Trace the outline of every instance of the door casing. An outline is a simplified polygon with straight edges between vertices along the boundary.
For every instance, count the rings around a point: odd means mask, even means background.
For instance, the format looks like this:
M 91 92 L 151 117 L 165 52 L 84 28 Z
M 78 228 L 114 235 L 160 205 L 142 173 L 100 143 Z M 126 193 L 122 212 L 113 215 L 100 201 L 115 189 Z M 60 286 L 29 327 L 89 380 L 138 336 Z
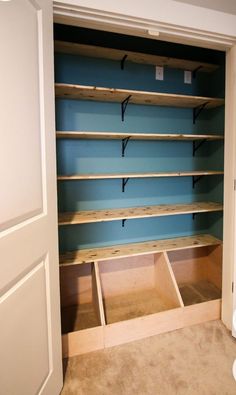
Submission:
M 236 308 L 236 297 L 233 292 L 233 284 L 236 280 L 235 259 L 235 252 L 234 245 L 236 241 L 235 207 L 236 205 L 234 188 L 236 176 L 236 114 L 234 110 L 236 107 L 236 81 L 235 77 L 236 63 L 236 37 L 194 29 L 190 29 L 183 25 L 176 27 L 176 25 L 166 24 L 162 22 L 146 20 L 142 18 L 131 17 L 73 4 L 67 4 L 70 2 L 54 1 L 54 22 L 83 27 L 143 37 L 155 38 L 167 41 L 220 50 L 226 52 L 225 117 L 225 141 L 224 156 L 225 160 L 224 167 L 224 206 L 223 241 L 224 245 L 223 252 L 222 306 L 222 320 L 228 329 L 232 330 L 232 325 L 233 307 Z

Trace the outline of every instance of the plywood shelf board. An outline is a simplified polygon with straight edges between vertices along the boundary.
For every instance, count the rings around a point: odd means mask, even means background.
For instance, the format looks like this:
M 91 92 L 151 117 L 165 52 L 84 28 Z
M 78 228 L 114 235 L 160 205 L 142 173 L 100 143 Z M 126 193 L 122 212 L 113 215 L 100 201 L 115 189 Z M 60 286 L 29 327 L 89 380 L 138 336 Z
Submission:
M 173 177 L 196 176 L 202 176 L 221 175 L 225 173 L 222 171 L 203 170 L 205 171 L 192 171 L 170 172 L 159 172 L 137 173 L 116 173 L 112 174 L 112 173 L 108 174 L 102 173 L 104 174 L 82 174 L 64 175 L 60 175 L 57 177 L 58 181 L 75 180 L 79 180 L 102 179 L 111 179 L 134 178 L 150 178 Z
M 194 108 L 205 105 L 205 108 L 215 108 L 224 104 L 224 99 L 219 98 L 205 97 L 187 95 L 164 93 L 132 90 L 111 88 L 91 86 L 77 85 L 62 83 L 55 83 L 55 91 L 56 97 L 60 98 L 77 99 L 97 101 L 117 102 L 121 103 L 126 100 L 129 95 L 129 103 L 134 104 L 154 105 L 161 106 L 179 107 L 186 108 Z
M 76 265 L 79 264 L 97 261 L 97 262 L 112 259 L 143 255 L 167 251 L 171 251 L 208 246 L 220 245 L 222 241 L 210 235 L 196 235 L 194 236 L 190 236 L 174 238 L 173 239 L 157 240 L 119 245 L 89 249 L 83 249 L 63 254 L 60 257 L 60 266 Z
M 82 224 L 100 222 L 128 219 L 143 218 L 164 216 L 177 215 L 206 212 L 222 211 L 224 206 L 220 203 L 210 202 L 194 202 L 196 203 L 182 204 L 162 205 L 150 206 L 138 207 L 124 208 L 104 210 L 94 210 L 75 212 L 67 212 L 59 214 L 59 225 L 63 225 Z
M 187 134 L 175 133 L 171 134 L 165 133 L 125 133 L 103 132 L 97 132 L 89 131 L 91 132 L 81 131 L 57 131 L 55 136 L 59 139 L 83 139 L 114 140 L 112 139 L 120 140 L 128 138 L 132 140 L 156 140 L 185 141 L 206 140 L 210 141 L 221 140 L 225 139 L 223 135 L 199 134 L 198 135 L 194 134 Z
M 130 61 L 134 63 L 147 64 L 156 66 L 167 66 L 167 67 L 180 69 L 193 71 L 197 70 L 203 72 L 211 72 L 216 70 L 220 66 L 213 64 L 204 62 L 188 60 L 149 54 L 136 52 L 104 47 L 61 41 L 56 40 L 54 44 L 55 51 L 57 52 L 73 54 L 90 57 L 100 58 L 113 60 L 120 61 L 126 56 L 126 61 Z

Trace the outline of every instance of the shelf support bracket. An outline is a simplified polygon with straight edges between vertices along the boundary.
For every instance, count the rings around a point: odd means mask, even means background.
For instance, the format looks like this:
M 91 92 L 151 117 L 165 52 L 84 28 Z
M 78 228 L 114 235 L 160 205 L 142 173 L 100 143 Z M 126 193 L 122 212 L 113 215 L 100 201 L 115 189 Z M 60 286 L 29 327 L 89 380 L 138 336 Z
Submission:
M 124 117 L 127 106 L 132 95 L 129 95 L 121 104 L 121 115 L 122 121 L 124 121 Z
M 195 69 L 192 71 L 193 78 L 196 78 L 196 75 L 199 70 L 204 66 L 201 65 L 199 66 Z
M 125 190 L 125 187 L 127 183 L 129 180 L 129 178 L 123 178 L 122 181 L 122 192 L 126 191 Z
M 197 107 L 193 108 L 193 124 L 195 124 L 196 120 L 202 111 L 206 106 L 209 102 L 206 102 Z
M 122 140 L 122 157 L 126 156 L 125 155 L 125 150 L 129 141 L 129 140 L 131 136 L 129 136 L 123 139 Z
M 194 190 L 195 184 L 204 176 L 201 175 L 199 176 L 192 176 L 192 187 Z
M 124 227 L 124 225 L 127 219 L 122 219 L 122 227 Z
M 194 220 L 197 213 L 192 213 L 192 220 Z
M 197 144 L 196 141 L 193 141 L 193 156 L 195 156 L 196 151 L 208 140 L 206 139 L 201 140 L 203 141 L 199 141 L 201 142 Z
M 128 56 L 127 54 L 125 55 L 124 56 L 121 60 L 121 69 L 124 70 L 124 65 L 126 60 Z

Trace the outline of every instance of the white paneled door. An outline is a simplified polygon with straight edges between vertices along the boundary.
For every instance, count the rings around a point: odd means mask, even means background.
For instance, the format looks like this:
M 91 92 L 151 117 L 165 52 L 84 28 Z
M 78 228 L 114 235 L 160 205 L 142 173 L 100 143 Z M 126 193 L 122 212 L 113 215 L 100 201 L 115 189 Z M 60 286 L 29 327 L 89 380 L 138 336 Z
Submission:
M 52 0 L 18 0 L 4 1 L 0 0 L 0 393 L 6 395 L 32 395 L 36 394 L 51 395 L 59 394 L 62 384 L 58 262 L 57 242 L 56 171 L 53 76 Z

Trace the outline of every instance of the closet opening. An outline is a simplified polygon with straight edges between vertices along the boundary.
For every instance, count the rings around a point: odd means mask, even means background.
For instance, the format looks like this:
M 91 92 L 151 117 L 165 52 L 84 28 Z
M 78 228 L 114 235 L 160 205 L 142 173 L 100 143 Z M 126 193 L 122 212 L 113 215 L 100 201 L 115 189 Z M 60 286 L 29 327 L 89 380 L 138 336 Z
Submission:
M 214 50 L 59 24 L 54 24 L 56 119 L 60 263 L 63 342 L 65 356 L 81 353 L 212 319 L 220 318 L 222 266 L 224 164 L 224 131 L 225 53 Z

